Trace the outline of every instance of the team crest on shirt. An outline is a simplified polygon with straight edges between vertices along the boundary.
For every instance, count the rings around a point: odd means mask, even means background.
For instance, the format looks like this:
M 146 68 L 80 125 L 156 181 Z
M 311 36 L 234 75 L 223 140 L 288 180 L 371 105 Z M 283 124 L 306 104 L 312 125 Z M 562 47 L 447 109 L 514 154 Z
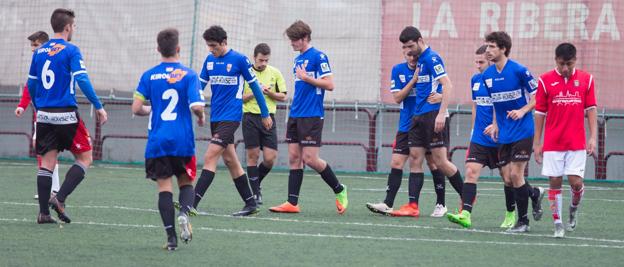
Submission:
M 308 67 L 307 66 L 309 62 L 308 60 L 304 60 L 303 65 L 304 69 Z
M 184 71 L 180 69 L 176 69 L 169 73 L 169 77 L 167 80 L 168 83 L 172 84 L 182 80 L 183 78 L 187 73 L 187 71 Z
M 406 78 L 405 75 L 399 75 L 399 78 L 402 83 L 405 83 L 406 82 Z
M 576 87 L 580 86 L 580 84 L 579 80 L 574 80 L 574 86 Z
M 232 65 L 233 64 L 227 64 L 226 67 L 226 71 L 229 72 L 231 71 Z
M 486 86 L 491 88 L 492 86 L 492 82 L 493 82 L 491 78 L 485 80 Z

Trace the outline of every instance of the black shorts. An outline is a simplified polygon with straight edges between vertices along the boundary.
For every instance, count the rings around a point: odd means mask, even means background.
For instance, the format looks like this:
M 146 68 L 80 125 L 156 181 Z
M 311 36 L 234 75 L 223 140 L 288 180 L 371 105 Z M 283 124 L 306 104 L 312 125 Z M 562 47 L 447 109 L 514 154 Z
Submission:
M 221 121 L 219 122 L 212 122 L 210 123 L 212 138 L 211 136 L 210 142 L 221 146 L 225 148 L 230 144 L 234 144 L 234 136 L 236 131 L 240 124 L 240 122 L 230 121 Z
M 196 160 L 195 156 L 186 157 L 164 156 L 165 157 L 150 158 L 146 159 L 145 164 L 146 174 L 146 178 L 154 180 L 168 178 L 174 176 L 178 177 L 186 173 L 190 177 L 192 182 L 195 178 L 196 172 Z
M 79 114 L 75 108 L 50 108 L 37 111 L 36 134 L 36 151 L 38 155 L 43 155 L 52 150 L 58 150 L 58 152 L 69 150 L 75 154 L 89 151 L 92 149 L 90 136 L 83 122 L 80 118 Z
M 489 147 L 478 144 L 471 142 L 468 149 L 466 157 L 466 163 L 471 162 L 478 163 L 488 167 L 491 169 L 495 169 L 501 166 L 501 164 L 504 165 L 499 159 L 498 154 L 498 147 Z
M 242 129 L 244 140 L 246 150 L 247 149 L 259 147 L 261 148 L 266 147 L 277 150 L 278 146 L 276 125 L 275 121 L 274 114 L 271 114 L 271 118 L 273 119 L 273 127 L 269 130 L 265 129 L 262 123 L 262 118 L 260 114 L 244 113 L 242 123 Z
M 289 117 L 287 124 L 286 139 L 286 143 L 298 143 L 302 146 L 308 146 L 319 147 L 321 146 L 323 125 L 324 121 L 321 117 L 311 117 L 295 118 Z
M 446 118 L 445 127 L 440 133 L 434 133 L 436 115 L 438 115 L 438 109 L 424 114 L 413 116 L 411 125 L 410 127 L 408 141 L 409 147 L 423 147 L 427 149 L 443 147 L 447 147 L 450 143 L 448 134 L 449 130 L 449 118 Z
M 499 166 L 503 166 L 510 162 L 524 162 L 529 161 L 532 153 L 533 137 L 529 137 L 509 144 L 504 144 L 499 147 L 499 160 L 503 163 Z
M 406 132 L 402 132 L 398 131 L 395 138 L 394 142 L 392 145 L 392 154 L 409 155 L 410 153 L 408 143 L 408 133 Z

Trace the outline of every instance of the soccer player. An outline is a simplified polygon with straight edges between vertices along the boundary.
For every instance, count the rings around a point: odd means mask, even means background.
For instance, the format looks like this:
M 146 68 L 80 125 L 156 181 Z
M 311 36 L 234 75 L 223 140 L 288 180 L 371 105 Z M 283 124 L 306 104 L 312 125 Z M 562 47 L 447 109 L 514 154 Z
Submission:
M 203 65 L 199 79 L 203 89 L 208 83 L 212 92 L 211 105 L 210 125 L 212 137 L 205 154 L 203 168 L 195 189 L 195 197 L 193 207 L 196 208 L 210 185 L 214 178 L 218 160 L 221 156 L 230 173 L 236 188 L 245 203 L 243 209 L 233 214 L 233 216 L 247 216 L 259 212 L 257 204 L 249 185 L 248 178 L 241 166 L 236 154 L 234 143 L 234 134 L 240 123 L 242 117 L 243 103 L 243 90 L 245 81 L 249 84 L 260 109 L 261 124 L 267 131 L 272 128 L 273 122 L 271 118 L 259 83 L 255 75 L 251 64 L 247 57 L 228 47 L 226 31 L 220 26 L 213 25 L 204 32 L 203 37 L 211 53 L 207 57 Z
M 148 129 L 148 139 L 145 152 L 145 159 L 146 177 L 157 182 L 159 194 L 158 207 L 167 235 L 167 242 L 164 249 L 173 250 L 177 249 L 177 238 L 174 222 L 174 212 L 172 188 L 172 176 L 176 175 L 179 188 L 179 194 L 180 212 L 177 219 L 181 229 L 180 237 L 186 243 L 192 239 L 192 231 L 188 213 L 193 204 L 194 192 L 192 184 L 195 177 L 196 168 L 194 135 L 191 112 L 197 116 L 197 122 L 199 126 L 203 126 L 205 122 L 204 111 L 205 104 L 203 99 L 197 74 L 191 69 L 179 63 L 179 34 L 176 29 L 170 28 L 159 32 L 157 36 L 158 50 L 162 57 L 162 63 L 144 72 L 134 95 L 132 110 L 135 115 L 146 116 L 151 114 Z M 152 106 L 146 106 L 144 101 L 149 101 Z
M 387 215 L 392 215 L 394 201 L 401 184 L 404 164 L 407 162 L 409 156 L 408 133 L 411 122 L 412 114 L 416 96 L 414 86 L 418 79 L 418 75 L 413 75 L 417 69 L 417 63 L 418 59 L 413 52 L 404 49 L 403 53 L 405 58 L 405 62 L 395 65 L 392 70 L 391 77 L 391 91 L 396 102 L 401 105 L 398 129 L 393 145 L 393 150 L 391 162 L 391 170 L 388 177 L 385 201 L 378 203 L 367 203 L 366 206 L 372 212 Z M 433 217 L 442 217 L 446 212 L 444 192 L 445 188 L 445 184 L 444 177 L 432 162 L 431 155 L 429 152 L 426 157 L 434 178 L 434 187 L 437 197 L 435 209 L 431 215 Z M 441 94 L 433 93 L 429 98 L 431 102 L 441 101 Z
M 472 109 L 472 130 L 471 139 L 467 153 L 465 166 L 466 170 L 465 175 L 466 179 L 463 185 L 462 210 L 459 214 L 448 213 L 447 217 L 451 222 L 459 224 L 466 228 L 471 227 L 471 214 L 476 196 L 476 192 L 477 182 L 482 169 L 487 166 L 491 169 L 498 168 L 505 184 L 504 189 L 506 204 L 506 212 L 505 219 L 500 227 L 505 228 L 512 227 L 516 220 L 515 212 L 515 203 L 513 187 L 510 179 L 502 171 L 499 167 L 500 162 L 498 158 L 498 144 L 489 136 L 484 134 L 485 128 L 491 124 L 493 119 L 492 101 L 483 85 L 482 76 L 483 71 L 490 66 L 485 54 L 487 46 L 483 45 L 476 50 L 474 63 L 479 73 L 475 74 L 471 79 Z
M 43 31 L 37 31 L 26 38 L 30 41 L 31 51 L 33 52 L 50 39 L 47 33 Z M 30 104 L 31 100 L 27 85 L 25 85 L 22 94 L 22 96 L 14 112 L 17 118 L 21 117 Z M 58 169 L 58 164 L 56 164 L 53 171 L 52 180 L 51 194 L 56 194 L 58 191 L 60 186 L 59 182 Z M 37 154 L 38 167 L 42 166 L 41 165 L 41 157 Z M 33 137 L 33 147 L 35 146 L 36 134 L 36 128 Z M 38 195 L 36 192 L 33 199 L 38 199 Z M 36 120 L 36 110 L 33 114 L 33 118 Z
M 586 72 L 575 68 L 576 58 L 576 47 L 570 43 L 562 43 L 556 47 L 555 54 L 556 68 L 540 76 L 536 98 L 535 130 L 533 145 L 536 162 L 543 164 L 542 175 L 549 177 L 550 185 L 548 196 L 555 226 L 554 236 L 560 238 L 565 236 L 565 230 L 561 219 L 562 213 L 562 177 L 566 175 L 571 188 L 571 194 L 572 198 L 569 209 L 568 231 L 573 231 L 577 224 L 577 211 L 584 193 L 583 179 L 587 154 L 592 155 L 596 147 L 597 126 L 596 101 L 593 76 Z M 590 137 L 586 144 L 585 140 L 584 116 L 587 112 Z M 540 141 L 544 131 L 544 142 Z
M 537 87 L 537 82 L 526 67 L 513 60 L 508 58 L 511 51 L 512 42 L 510 37 L 506 32 L 499 31 L 490 33 L 485 36 L 485 42 L 487 46 L 486 53 L 488 60 L 494 63 L 483 72 L 482 79 L 487 93 L 492 100 L 494 112 L 492 124 L 486 127 L 484 133 L 490 135 L 494 141 L 499 142 L 499 160 L 503 177 L 509 177 L 512 182 L 514 188 L 517 211 L 517 223 L 506 231 L 513 233 L 528 232 L 530 228 L 527 213 L 529 196 L 531 197 L 533 206 L 533 216 L 536 221 L 540 220 L 542 215 L 541 202 L 543 198 L 543 189 L 539 187 L 531 187 L 525 182 L 524 171 L 527 163 L 530 159 L 533 141 L 534 128 L 533 118 L 530 114 L 535 104 L 535 91 Z M 476 186 L 469 186 L 467 200 L 463 203 L 472 203 L 476 194 Z M 530 100 L 526 99 L 530 96 Z
M 269 130 L 264 129 L 261 120 L 261 114 L 260 109 L 248 84 L 246 82 L 243 97 L 243 123 L 242 127 L 247 157 L 247 171 L 252 191 L 258 204 L 262 204 L 261 183 L 270 171 L 277 157 L 277 152 L 278 146 L 276 124 Z M 264 96 L 271 117 L 275 122 L 276 101 L 282 102 L 286 100 L 286 94 L 287 90 L 284 78 L 278 69 L 268 64 L 271 56 L 271 48 L 265 43 L 260 43 L 254 49 L 254 60 L 253 69 L 258 80 L 262 88 Z M 258 164 L 259 154 L 262 149 L 263 159 L 262 163 Z
M 35 51 L 29 71 L 28 89 L 37 112 L 36 130 L 37 128 L 36 149 L 37 154 L 42 156 L 42 162 L 37 175 L 37 183 L 40 209 L 37 223 L 57 223 L 50 215 L 48 206 L 55 210 L 59 219 L 67 223 L 72 222 L 65 210 L 65 202 L 68 197 L 85 177 L 86 171 L 92 162 L 92 151 L 89 133 L 82 120 L 77 110 L 78 105 L 75 98 L 75 81 L 94 107 L 100 124 L 104 124 L 107 120 L 107 114 L 99 100 L 90 82 L 81 53 L 78 47 L 70 43 L 75 29 L 74 19 L 76 14 L 71 10 L 59 8 L 53 11 L 51 18 L 51 24 L 54 31 L 54 37 Z M 76 160 L 67 173 L 58 193 L 50 198 L 52 170 L 57 163 L 58 154 L 64 150 L 70 150 Z
M 452 92 L 451 82 L 445 70 L 442 58 L 425 43 L 419 30 L 409 25 L 401 33 L 399 39 L 403 45 L 403 48 L 414 53 L 418 56 L 418 80 L 416 81 L 415 98 L 411 124 L 408 135 L 408 143 L 412 162 L 410 162 L 410 173 L 408 185 L 409 202 L 397 210 L 393 211 L 392 216 L 419 216 L 420 212 L 418 204 L 420 194 L 424 181 L 424 175 L 422 166 L 426 151 L 430 149 L 434 164 L 445 176 L 449 177 L 449 181 L 461 197 L 462 179 L 460 173 L 453 163 L 448 160 L 446 146 L 448 142 L 447 131 L 445 131 L 448 100 Z M 430 103 L 428 99 L 432 93 L 442 93 L 442 99 L 440 103 Z
M 336 195 L 336 206 L 338 214 L 343 214 L 348 206 L 347 187 L 340 183 L 328 163 L 319 157 L 323 125 L 324 110 L 323 101 L 325 92 L 334 90 L 333 76 L 327 55 L 310 45 L 312 31 L 308 24 L 299 20 L 288 27 L 285 32 L 290 41 L 293 50 L 300 53 L 294 60 L 295 92 L 287 124 L 286 140 L 288 144 L 290 169 L 288 187 L 288 201 L 282 204 L 269 209 L 273 212 L 294 213 L 301 212 L 298 203 L 299 194 L 303 179 L 303 167 L 304 163 L 320 174 L 322 179 L 326 182 Z

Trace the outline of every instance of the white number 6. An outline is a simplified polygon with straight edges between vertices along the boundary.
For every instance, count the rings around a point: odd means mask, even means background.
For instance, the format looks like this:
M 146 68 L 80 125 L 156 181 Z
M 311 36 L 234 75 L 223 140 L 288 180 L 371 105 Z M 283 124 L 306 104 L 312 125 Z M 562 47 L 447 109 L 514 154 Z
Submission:
M 50 60 L 46 60 L 43 67 L 42 72 L 43 76 L 42 79 L 43 87 L 48 90 L 51 89 L 55 81 L 55 75 L 53 71 L 49 69 L 50 64 L 51 62 Z

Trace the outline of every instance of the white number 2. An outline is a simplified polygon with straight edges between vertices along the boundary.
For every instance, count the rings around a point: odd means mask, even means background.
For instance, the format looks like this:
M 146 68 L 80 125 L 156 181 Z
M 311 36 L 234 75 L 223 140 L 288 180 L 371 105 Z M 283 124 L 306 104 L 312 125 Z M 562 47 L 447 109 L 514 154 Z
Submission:
M 161 119 L 165 121 L 169 121 L 174 120 L 177 118 L 177 113 L 172 112 L 175 108 L 179 99 L 177 91 L 174 89 L 168 89 L 163 93 L 162 98 L 164 100 L 171 99 L 171 100 L 165 109 L 161 114 Z
M 49 68 L 51 62 L 50 60 L 46 60 L 43 67 L 42 72 L 42 82 L 45 89 L 47 90 L 51 89 L 55 81 L 55 76 L 54 72 L 50 69 Z

